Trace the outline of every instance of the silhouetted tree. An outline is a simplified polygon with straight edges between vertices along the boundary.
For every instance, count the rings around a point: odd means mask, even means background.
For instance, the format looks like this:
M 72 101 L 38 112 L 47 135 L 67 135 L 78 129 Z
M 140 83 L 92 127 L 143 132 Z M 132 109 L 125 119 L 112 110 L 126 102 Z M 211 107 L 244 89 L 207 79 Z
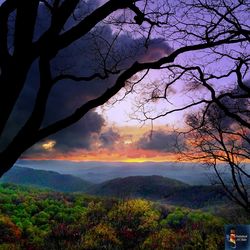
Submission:
M 250 58 L 249 52 L 250 40 L 250 25 L 245 11 L 249 11 L 250 1 L 204 1 L 178 1 L 171 10 L 175 10 L 173 14 L 176 22 L 172 22 L 171 15 L 169 17 L 168 27 L 172 32 L 167 41 L 175 38 L 175 44 L 190 44 L 202 41 L 208 44 L 212 44 L 221 39 L 229 39 L 230 41 L 200 50 L 195 53 L 188 53 L 171 63 L 166 64 L 160 68 L 164 75 L 158 81 L 150 82 L 145 86 L 135 89 L 144 93 L 138 102 L 137 111 L 141 111 L 142 116 L 136 117 L 142 121 L 158 119 L 181 111 L 189 110 L 186 119 L 191 131 L 186 132 L 187 138 L 186 144 L 189 148 L 186 154 L 193 158 L 205 161 L 213 165 L 220 182 L 233 200 L 249 211 L 249 172 L 243 168 L 244 162 L 249 161 L 249 136 L 250 122 L 249 118 L 250 108 L 249 66 Z M 230 178 L 226 181 L 218 166 L 218 162 L 224 162 L 230 170 Z M 175 98 L 180 92 L 182 96 L 182 101 L 177 103 Z M 160 104 L 161 109 L 157 109 L 151 107 Z
M 250 1 L 212 1 L 195 0 L 176 3 L 176 11 L 181 5 L 184 11 L 174 13 L 176 20 L 175 25 L 171 26 L 173 36 L 181 45 L 183 41 L 194 42 L 203 41 L 209 44 L 228 37 L 231 41 L 195 53 L 188 53 L 186 57 L 182 57 L 183 60 L 177 60 L 162 67 L 165 75 L 157 82 L 149 82 L 143 93 L 143 97 L 138 102 L 138 109 L 143 115 L 138 117 L 142 122 L 161 118 L 177 112 L 188 110 L 188 115 L 182 120 L 186 120 L 190 130 L 186 131 L 186 148 L 185 157 L 202 161 L 213 166 L 217 177 L 230 198 L 249 212 L 250 207 L 249 198 L 249 170 L 244 164 L 249 161 L 249 154 L 250 142 L 249 138 L 250 120 L 250 87 L 249 83 L 250 43 L 250 24 L 245 11 L 250 11 Z M 182 97 L 181 105 L 177 103 L 175 98 L 180 93 Z M 151 106 L 161 104 L 157 114 Z
M 248 168 L 245 168 L 245 162 L 250 159 L 250 132 L 248 128 L 238 124 L 232 119 L 226 116 L 224 112 L 220 110 L 218 106 L 212 104 L 204 116 L 203 112 L 196 113 L 188 115 L 187 123 L 193 129 L 187 133 L 188 144 L 193 150 L 191 158 L 205 162 L 207 166 L 212 166 L 215 172 L 216 176 L 212 181 L 222 186 L 230 199 L 245 209 L 250 214 L 250 173 Z M 234 108 L 240 109 L 240 107 L 234 103 Z M 224 104 L 228 106 L 230 104 Z
M 207 55 L 206 62 L 210 61 L 216 62 L 220 59 L 227 58 L 244 62 L 243 69 L 248 61 L 243 51 L 247 51 L 247 45 L 249 41 L 249 30 L 248 19 L 246 14 L 249 9 L 249 1 L 181 1 L 164 1 L 110 0 L 101 5 L 96 4 L 95 8 L 91 7 L 91 1 L 71 0 L 29 0 L 25 1 L 11 0 L 3 0 L 0 7 L 0 135 L 2 139 L 10 117 L 14 110 L 18 99 L 26 84 L 30 80 L 29 74 L 33 66 L 37 64 L 38 72 L 36 81 L 40 84 L 34 97 L 35 101 L 30 115 L 13 138 L 2 150 L 0 154 L 0 176 L 11 168 L 21 154 L 37 142 L 77 122 L 90 111 L 103 104 L 125 87 L 128 93 L 146 76 L 151 69 L 172 72 L 165 83 L 151 84 L 149 88 L 142 87 L 151 91 L 152 100 L 159 98 L 167 99 L 167 89 L 189 71 L 198 69 L 195 60 L 191 60 L 194 55 Z M 67 80 L 81 82 L 90 82 L 97 79 L 107 79 L 113 83 L 100 88 L 101 93 L 85 101 L 69 115 L 62 119 L 51 121 L 49 125 L 43 125 L 48 100 L 57 83 Z M 78 75 L 73 71 L 67 74 L 61 69 L 55 70 L 54 60 L 64 60 L 60 56 L 62 51 L 66 50 L 81 39 L 89 35 L 94 39 L 101 36 L 101 31 L 105 25 L 109 25 L 116 34 L 112 41 L 102 40 L 106 47 L 105 51 L 98 45 L 93 53 L 99 56 L 99 68 L 86 75 Z M 121 56 L 124 52 L 114 53 L 114 43 L 122 42 L 117 38 L 128 33 L 132 34 L 135 40 L 141 39 L 141 45 L 150 51 L 150 40 L 159 37 L 172 45 L 171 50 L 158 58 L 147 56 L 141 58 Z M 211 85 L 202 81 L 198 83 L 208 89 L 212 96 L 212 102 L 216 102 L 225 112 L 245 126 L 250 127 L 249 123 L 238 114 L 233 114 L 222 104 L 220 96 L 216 95 Z M 46 9 L 47 23 L 38 31 L 38 22 L 41 17 L 41 9 Z M 90 48 L 86 47 L 79 49 L 79 53 L 88 54 Z M 204 99 L 187 105 L 186 107 L 208 102 Z M 249 88 L 240 81 L 243 87 L 249 96 Z M 235 45 L 240 50 L 235 52 L 230 46 Z M 189 60 L 179 61 L 181 54 L 185 60 L 186 56 Z M 163 97 L 159 96 L 159 90 L 163 90 Z M 206 74 L 205 68 L 201 66 L 202 73 Z M 223 73 L 220 78 L 231 74 Z M 193 66 L 187 67 L 186 61 Z M 72 65 L 63 65 L 67 68 Z M 213 75 L 215 79 L 220 77 Z

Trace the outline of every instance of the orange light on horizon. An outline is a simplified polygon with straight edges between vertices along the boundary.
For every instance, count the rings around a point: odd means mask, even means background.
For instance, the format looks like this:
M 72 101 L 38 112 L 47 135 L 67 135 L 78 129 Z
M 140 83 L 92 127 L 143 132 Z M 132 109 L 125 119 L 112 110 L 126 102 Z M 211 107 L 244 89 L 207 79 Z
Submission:
M 97 152 L 89 151 L 91 152 L 85 151 L 77 151 L 66 154 L 52 152 L 49 155 L 49 151 L 43 154 L 35 155 L 35 154 L 28 156 L 23 156 L 22 159 L 33 160 L 66 160 L 76 162 L 92 162 L 90 161 L 97 162 L 123 162 L 132 163 L 155 162 L 177 162 L 175 161 L 181 162 L 186 160 L 180 160 L 178 155 L 174 153 L 161 153 L 151 150 L 134 150 L 136 149 L 124 151 L 111 152 L 105 149 L 106 150 L 101 150 Z

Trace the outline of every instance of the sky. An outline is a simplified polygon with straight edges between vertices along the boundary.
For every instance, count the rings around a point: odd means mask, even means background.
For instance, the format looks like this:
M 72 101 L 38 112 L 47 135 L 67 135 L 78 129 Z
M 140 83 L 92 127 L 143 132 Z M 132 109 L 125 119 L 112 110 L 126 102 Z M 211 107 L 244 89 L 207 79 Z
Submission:
M 39 142 L 22 155 L 22 159 L 49 159 L 78 161 L 129 162 L 140 162 L 153 161 L 157 162 L 174 161 L 179 161 L 180 157 L 177 153 L 177 140 L 180 145 L 184 143 L 183 138 L 175 130 L 185 130 L 185 116 L 194 111 L 177 112 L 152 122 L 148 120 L 143 122 L 143 113 L 140 105 L 142 100 L 147 104 L 142 107 L 153 116 L 169 110 L 183 106 L 193 100 L 204 97 L 206 92 L 201 88 L 191 91 L 186 87 L 187 79 L 180 79 L 175 86 L 169 88 L 167 94 L 168 98 L 161 101 L 147 103 L 147 98 L 155 89 L 155 85 L 160 86 L 158 90 L 162 92 L 166 83 L 166 79 L 170 79 L 171 72 L 151 70 L 141 83 L 135 86 L 132 92 L 124 97 L 125 89 L 103 106 L 91 111 L 77 123 L 66 129 Z M 145 39 L 138 31 L 118 33 L 116 26 L 104 25 L 93 30 L 86 36 L 64 50 L 57 57 L 52 63 L 52 73 L 56 75 L 61 72 L 79 75 L 90 75 L 100 69 L 105 62 L 108 68 L 117 63 L 119 68 L 124 69 L 128 67 L 135 61 L 143 62 L 156 60 L 171 53 L 177 45 L 162 34 L 156 32 L 149 41 L 148 48 L 144 48 Z M 83 103 L 99 95 L 116 80 L 115 74 L 106 81 L 98 80 L 80 83 L 68 80 L 57 84 L 53 89 L 47 107 L 43 126 L 50 124 L 70 114 Z M 39 84 L 38 78 L 39 74 L 37 62 L 35 62 L 27 78 L 27 82 L 9 122 L 4 138 L 0 144 L 0 148 L 7 144 L 29 115 Z M 50 20 L 49 14 L 42 4 L 36 28 L 34 41 L 48 28 Z M 184 63 L 192 58 L 197 61 L 206 60 L 203 53 L 194 55 L 186 54 L 180 59 Z M 82 0 L 82 9 L 87 8 L 89 12 L 101 3 L 95 0 L 90 4 Z M 72 27 L 74 20 L 72 19 L 67 22 L 65 29 Z M 75 18 L 83 18 L 86 13 L 77 12 Z M 218 69 L 218 65 L 210 67 Z M 234 78 L 227 80 L 233 82 Z M 104 59 L 108 52 L 108 57 Z

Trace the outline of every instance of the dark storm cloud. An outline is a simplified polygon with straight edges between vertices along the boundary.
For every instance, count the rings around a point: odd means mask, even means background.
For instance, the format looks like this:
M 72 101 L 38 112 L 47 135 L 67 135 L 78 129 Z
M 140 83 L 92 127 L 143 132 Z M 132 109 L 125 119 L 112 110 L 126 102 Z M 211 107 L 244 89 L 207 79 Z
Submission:
M 120 139 L 120 137 L 119 133 L 118 133 L 111 128 L 109 130 L 100 134 L 99 139 L 102 145 L 101 146 L 105 148 L 108 147 L 108 148 L 112 148 L 116 142 Z
M 160 130 L 158 131 L 154 131 L 151 133 L 147 133 L 142 137 L 138 140 L 137 146 L 142 149 L 149 150 L 154 150 L 164 152 L 177 152 L 180 145 L 183 145 L 183 139 L 178 133 L 174 132 L 167 132 Z
M 94 112 L 88 112 L 85 117 L 78 122 L 67 128 L 43 140 L 35 145 L 22 156 L 28 156 L 34 154 L 39 155 L 45 152 L 43 145 L 49 142 L 53 142 L 54 144 L 52 148 L 52 152 L 58 152 L 65 153 L 79 149 L 90 150 L 92 145 L 93 138 L 96 133 L 100 133 L 102 128 L 104 124 L 104 120 L 101 116 Z
M 110 54 L 105 63 L 109 69 L 115 64 L 122 70 L 130 66 L 136 60 L 140 61 L 153 60 L 160 56 L 165 55 L 172 50 L 162 39 L 155 39 L 149 42 L 149 48 L 143 47 L 145 40 L 141 39 L 135 39 L 131 36 L 124 34 L 117 38 L 116 42 L 111 49 L 107 46 L 115 39 L 115 34 L 108 25 L 95 28 L 88 34 L 58 54 L 55 60 L 51 63 L 53 76 L 63 73 L 79 76 L 88 76 L 94 73 L 102 73 L 103 56 L 110 50 Z M 69 115 L 77 108 L 90 99 L 98 96 L 115 82 L 116 76 L 111 76 L 107 81 L 97 80 L 89 82 L 75 82 L 68 80 L 58 82 L 53 89 L 47 103 L 46 114 L 43 123 L 44 127 Z M 91 110 L 83 119 L 74 125 L 48 138 L 56 141 L 55 148 L 60 151 L 65 152 L 71 149 L 81 148 L 88 149 L 91 147 L 91 139 L 93 134 L 100 133 L 102 127 L 104 123 L 102 116 Z M 20 97 L 7 127 L 4 140 L 1 140 L 2 148 L 9 142 L 24 123 L 31 112 L 39 85 L 39 77 L 38 64 L 36 61 L 32 67 L 27 80 L 26 85 Z M 37 23 L 34 41 L 38 39 L 44 31 L 48 28 L 50 21 L 49 13 L 41 4 L 39 19 Z M 103 146 L 110 147 L 118 137 L 112 130 L 100 135 L 100 139 Z M 87 12 L 82 14 L 83 17 L 94 8 L 94 4 L 98 5 L 100 1 L 91 1 L 91 6 Z M 66 30 L 73 25 L 71 19 L 65 27 Z M 81 5 L 78 9 L 77 17 L 81 17 Z M 84 5 L 89 6 L 85 1 Z M 37 150 L 40 147 L 33 147 Z
M 85 118 L 81 120 L 77 123 L 68 128 L 65 129 L 50 137 L 50 139 L 55 140 L 56 142 L 55 149 L 59 151 L 66 152 L 71 150 L 80 149 L 90 149 L 92 144 L 92 135 L 95 133 L 100 133 L 101 130 L 104 124 L 104 120 L 101 116 L 94 112 L 88 112 L 90 113 L 86 114 Z

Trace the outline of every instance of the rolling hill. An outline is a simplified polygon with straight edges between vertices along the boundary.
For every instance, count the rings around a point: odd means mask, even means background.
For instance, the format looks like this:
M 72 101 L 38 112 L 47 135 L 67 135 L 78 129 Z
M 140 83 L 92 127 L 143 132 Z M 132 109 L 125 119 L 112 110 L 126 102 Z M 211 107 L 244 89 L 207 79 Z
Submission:
M 27 167 L 31 168 L 57 172 L 63 174 L 68 174 L 79 177 L 89 182 L 98 184 L 117 178 L 122 178 L 132 176 L 149 176 L 156 175 L 178 180 L 191 185 L 210 185 L 212 176 L 210 175 L 214 173 L 213 169 L 206 168 L 200 164 L 194 163 L 172 162 L 147 162 L 139 163 L 117 162 L 78 162 L 54 160 L 19 160 L 16 166 Z
M 157 175 L 147 176 L 131 176 L 123 178 L 117 178 L 98 184 L 94 184 L 77 177 L 50 171 L 38 170 L 22 167 L 14 167 L 1 178 L 0 182 L 26 185 L 53 189 L 54 190 L 64 192 L 81 192 L 92 195 L 107 197 L 113 197 L 125 199 L 130 198 L 142 198 L 161 202 L 159 203 L 182 206 L 193 208 L 202 208 L 220 205 L 227 201 L 225 194 L 221 188 L 217 186 L 204 186 L 206 185 L 193 186 L 177 180 Z
M 217 186 L 202 186 L 198 185 L 200 186 L 190 186 L 183 189 L 178 190 L 167 197 L 166 197 L 160 202 L 164 203 L 192 208 L 199 208 L 210 207 L 224 204 L 229 201 L 228 200 L 225 193 L 222 188 L 223 187 Z
M 227 201 L 226 196 L 221 187 L 215 186 L 191 186 L 183 182 L 160 176 L 155 175 L 151 176 L 134 176 L 123 178 L 117 178 L 91 187 L 86 192 L 93 195 L 102 196 L 124 198 L 143 198 L 158 201 L 162 203 L 183 206 L 193 208 L 198 208 L 209 207 L 222 204 Z
M 189 185 L 180 181 L 175 180 L 165 177 L 154 175 L 152 176 L 133 176 L 122 178 L 118 178 L 96 185 L 88 190 L 86 191 L 91 194 L 103 196 L 111 196 L 123 198 L 128 197 L 138 197 L 152 199 L 158 199 L 163 198 L 170 195 L 177 191 L 188 187 Z
M 52 171 L 36 170 L 30 168 L 20 167 L 14 167 L 4 175 L 0 180 L 0 182 L 7 183 L 12 183 L 26 185 L 49 188 L 57 191 L 68 192 L 77 192 L 75 191 L 83 192 L 87 190 L 92 184 L 92 183 L 85 181 L 80 178 L 70 175 L 65 174 L 61 174 Z
M 88 190 L 88 193 L 96 195 L 107 196 L 111 196 L 123 198 L 132 197 L 138 197 L 152 199 L 157 199 L 165 197 L 169 195 L 178 190 L 188 187 L 188 184 L 175 180 L 169 178 L 156 175 L 150 176 L 131 176 L 123 178 L 118 178 L 108 181 L 102 183 L 94 186 Z

